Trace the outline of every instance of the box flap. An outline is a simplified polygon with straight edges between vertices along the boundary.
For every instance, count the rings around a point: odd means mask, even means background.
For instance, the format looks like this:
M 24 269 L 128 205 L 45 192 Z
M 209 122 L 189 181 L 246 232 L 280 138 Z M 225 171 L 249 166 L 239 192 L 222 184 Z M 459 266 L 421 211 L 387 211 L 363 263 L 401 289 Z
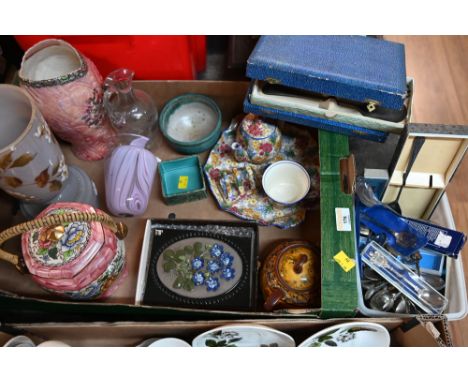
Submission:
M 320 177 L 321 209 L 321 242 L 322 264 L 322 317 L 341 317 L 352 316 L 356 313 L 358 296 L 356 278 L 356 268 L 345 271 L 333 257 L 343 250 L 347 257 L 355 261 L 356 249 L 354 221 L 353 194 L 354 174 L 352 162 L 344 161 L 349 155 L 348 139 L 344 136 L 323 131 L 319 131 L 319 144 L 321 173 Z
M 453 346 L 452 339 L 448 326 L 447 318 L 443 315 L 439 316 L 423 315 L 421 316 L 417 316 L 407 321 L 391 332 L 393 341 L 399 346 L 436 347 L 434 346 L 449 347 Z
M 387 108 L 401 110 L 407 93 L 404 45 L 397 43 L 361 36 L 262 36 L 247 62 L 247 76 L 251 78 L 273 82 L 296 88 L 304 89 L 360 102 L 375 101 Z

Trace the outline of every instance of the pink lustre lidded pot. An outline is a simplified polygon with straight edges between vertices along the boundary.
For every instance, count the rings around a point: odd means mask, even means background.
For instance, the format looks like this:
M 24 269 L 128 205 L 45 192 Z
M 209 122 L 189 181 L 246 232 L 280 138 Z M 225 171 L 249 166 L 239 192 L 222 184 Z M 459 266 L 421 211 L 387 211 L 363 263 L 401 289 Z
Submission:
M 62 40 L 48 39 L 40 42 L 27 50 L 23 58 L 19 73 L 20 83 L 33 97 L 51 129 L 62 139 L 72 144 L 72 150 L 77 157 L 84 160 L 98 160 L 107 156 L 116 143 L 115 133 L 107 120 L 103 105 L 102 77 L 93 62 L 76 50 L 73 46 Z
M 126 274 L 125 250 L 123 238 L 126 234 L 126 227 L 121 223 L 116 223 L 104 212 L 89 205 L 71 202 L 52 204 L 42 212 L 33 220 L 8 229 L 0 234 L 0 244 L 19 233 L 22 233 L 22 259 L 0 248 L 0 258 L 15 264 L 19 270 L 27 270 L 41 287 L 51 292 L 69 298 L 79 300 L 88 300 L 108 297 L 117 287 Z

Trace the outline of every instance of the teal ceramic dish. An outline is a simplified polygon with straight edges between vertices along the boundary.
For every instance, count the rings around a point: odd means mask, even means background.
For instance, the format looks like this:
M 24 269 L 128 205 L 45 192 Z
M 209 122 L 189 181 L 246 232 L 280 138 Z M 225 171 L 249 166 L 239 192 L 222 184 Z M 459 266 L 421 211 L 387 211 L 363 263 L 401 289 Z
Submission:
M 174 98 L 167 102 L 161 113 L 159 122 L 162 133 L 176 151 L 183 154 L 196 154 L 207 150 L 214 146 L 220 136 L 221 132 L 222 115 L 219 106 L 210 98 L 201 94 L 191 93 L 187 93 Z
M 206 198 L 207 196 L 206 187 L 199 160 L 197 156 L 191 156 L 174 160 L 164 161 L 159 164 L 159 170 L 161 181 L 162 195 L 166 204 L 171 205 L 189 202 Z

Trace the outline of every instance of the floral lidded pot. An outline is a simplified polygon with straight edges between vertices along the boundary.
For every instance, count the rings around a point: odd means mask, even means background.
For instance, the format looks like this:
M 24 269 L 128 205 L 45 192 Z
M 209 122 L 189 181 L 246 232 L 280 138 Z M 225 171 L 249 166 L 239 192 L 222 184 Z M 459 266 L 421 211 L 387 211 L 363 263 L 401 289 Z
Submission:
M 269 162 L 275 159 L 281 147 L 282 137 L 280 129 L 275 125 L 266 122 L 260 118 L 252 114 L 247 114 L 240 123 L 237 130 L 236 139 L 232 146 L 236 160 L 240 162 L 250 162 L 254 164 L 261 164 Z
M 0 259 L 11 262 L 21 271 L 28 271 L 36 283 L 46 290 L 70 299 L 81 300 L 101 299 L 107 297 L 116 289 L 126 272 L 125 249 L 123 239 L 128 231 L 123 223 L 116 223 L 104 212 L 89 205 L 73 202 L 52 204 L 39 214 L 35 219 L 10 228 L 0 233 Z M 10 238 L 21 233 L 22 257 L 12 254 L 1 249 L 1 245 Z
M 25 52 L 19 73 L 20 85 L 28 91 L 36 102 L 45 119 L 53 131 L 62 139 L 72 144 L 72 150 L 77 157 L 84 160 L 98 160 L 107 156 L 116 143 L 115 133 L 106 117 L 103 105 L 102 77 L 93 62 L 76 50 L 73 46 L 62 40 L 48 39 L 36 44 Z

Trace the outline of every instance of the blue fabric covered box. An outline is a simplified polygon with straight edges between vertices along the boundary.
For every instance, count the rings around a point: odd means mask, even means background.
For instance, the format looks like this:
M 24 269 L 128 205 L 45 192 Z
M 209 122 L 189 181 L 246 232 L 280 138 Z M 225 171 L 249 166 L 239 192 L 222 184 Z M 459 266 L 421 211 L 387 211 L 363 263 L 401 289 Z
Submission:
M 409 121 L 410 117 L 412 90 L 413 83 L 406 78 L 404 45 L 363 36 L 262 36 L 247 62 L 247 76 L 254 80 L 244 103 L 244 111 L 258 114 L 349 135 L 357 136 L 383 142 L 389 132 L 399 133 Z

